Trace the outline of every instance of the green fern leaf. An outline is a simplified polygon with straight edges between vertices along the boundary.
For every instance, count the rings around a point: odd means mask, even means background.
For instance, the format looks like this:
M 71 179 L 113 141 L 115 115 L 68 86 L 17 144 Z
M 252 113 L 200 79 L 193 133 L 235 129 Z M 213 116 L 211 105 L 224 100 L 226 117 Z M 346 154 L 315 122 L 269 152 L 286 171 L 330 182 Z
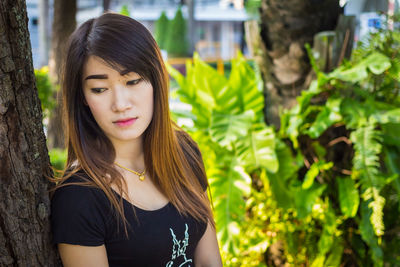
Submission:
M 359 226 L 361 236 L 364 241 L 368 244 L 371 249 L 372 258 L 374 262 L 374 266 L 383 266 L 383 252 L 380 246 L 379 245 L 378 238 L 374 233 L 374 229 L 371 223 L 370 218 L 372 214 L 371 210 L 368 206 L 367 202 L 362 202 L 361 205 L 361 220 Z
M 340 98 L 329 98 L 326 104 L 322 110 L 318 115 L 316 119 L 311 126 L 306 132 L 311 138 L 317 138 L 327 129 L 333 124 L 342 120 L 342 117 L 339 111 L 340 111 L 340 107 L 342 99 Z
M 380 168 L 379 155 L 382 149 L 380 132 L 375 129 L 375 125 L 370 119 L 365 126 L 362 126 L 355 131 L 351 133 L 350 139 L 354 143 L 355 153 L 353 160 L 353 172 L 358 174 L 361 186 L 363 192 L 362 196 L 365 201 L 372 201 L 369 205 L 372 209 L 372 213 L 370 218 L 374 231 L 377 236 L 381 236 L 384 232 L 383 213 L 384 198 L 379 195 L 379 190 L 385 185 L 385 179 L 380 175 L 379 166 Z

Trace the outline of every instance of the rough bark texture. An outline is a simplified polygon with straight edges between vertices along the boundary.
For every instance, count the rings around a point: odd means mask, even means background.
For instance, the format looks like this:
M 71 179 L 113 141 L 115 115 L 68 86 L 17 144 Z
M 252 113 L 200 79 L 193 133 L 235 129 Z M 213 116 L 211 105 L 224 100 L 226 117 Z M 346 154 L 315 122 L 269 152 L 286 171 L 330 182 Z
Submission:
M 260 33 L 263 47 L 259 50 L 264 53 L 262 60 L 259 64 L 263 65 L 262 72 L 263 78 L 265 82 L 266 106 L 265 114 L 267 122 L 275 125 L 279 128 L 279 111 L 281 107 L 288 108 L 294 105 L 297 97 L 303 89 L 307 87 L 309 83 L 310 66 L 304 44 L 309 43 L 312 47 L 313 37 L 318 32 L 334 29 L 337 23 L 338 17 L 342 11 L 337 0 L 288 0 L 284 1 L 280 0 L 263 0 L 261 3 L 261 31 Z
M 49 163 L 42 123 L 42 115 L 35 82 L 28 28 L 25 0 L 0 0 L 0 7 L 0 266 L 59 266 L 55 248 L 51 244 L 49 216 L 50 204 L 47 190 L 49 185 L 44 175 L 50 174 Z
M 54 16 L 52 32 L 52 45 L 49 66 L 51 75 L 54 83 L 58 85 L 62 62 L 64 57 L 67 43 L 69 37 L 76 27 L 76 22 L 77 0 L 54 0 Z M 48 144 L 49 148 L 65 148 L 61 114 L 61 91 L 57 96 L 57 105 L 50 119 L 48 130 Z

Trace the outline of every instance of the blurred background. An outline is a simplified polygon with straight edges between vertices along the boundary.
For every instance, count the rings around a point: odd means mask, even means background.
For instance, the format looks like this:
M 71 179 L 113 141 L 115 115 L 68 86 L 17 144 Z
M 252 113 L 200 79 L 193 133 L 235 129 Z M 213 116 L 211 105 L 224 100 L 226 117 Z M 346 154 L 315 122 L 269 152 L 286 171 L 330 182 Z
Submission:
M 202 152 L 212 195 L 218 238 L 225 266 L 400 266 L 400 61 L 399 0 L 129 0 L 26 0 L 33 59 L 39 96 L 42 104 L 43 120 L 51 162 L 56 169 L 63 169 L 66 157 L 59 102 L 58 77 L 67 38 L 79 24 L 106 11 L 117 12 L 131 17 L 143 23 L 152 33 L 161 49 L 170 77 L 170 106 L 173 119 L 195 139 Z
M 169 20 L 173 19 L 179 7 L 182 11 L 183 17 L 191 27 L 188 31 L 187 41 L 193 46 L 187 48 L 187 52 L 178 56 L 189 56 L 196 50 L 203 59 L 219 59 L 228 60 L 236 56 L 238 49 L 247 57 L 251 57 L 245 41 L 244 22 L 257 17 L 257 6 L 261 4 L 261 0 L 250 1 L 242 0 L 111 0 L 73 0 L 68 4 L 74 8 L 61 11 L 74 13 L 77 25 L 93 17 L 99 16 L 105 10 L 119 12 L 125 7 L 130 16 L 143 24 L 155 35 L 155 25 L 163 11 Z M 34 67 L 39 68 L 48 64 L 53 22 L 54 15 L 54 0 L 26 0 L 29 22 L 29 27 L 31 38 L 32 52 Z M 383 12 L 388 12 L 390 6 L 387 0 L 355 0 L 345 1 L 341 0 L 341 4 L 344 8 L 344 15 L 356 15 L 357 21 L 355 39 L 357 40 L 373 29 L 382 27 L 382 18 L 379 14 Z M 398 8 L 399 1 L 393 1 L 393 10 Z M 72 3 L 76 1 L 76 8 Z

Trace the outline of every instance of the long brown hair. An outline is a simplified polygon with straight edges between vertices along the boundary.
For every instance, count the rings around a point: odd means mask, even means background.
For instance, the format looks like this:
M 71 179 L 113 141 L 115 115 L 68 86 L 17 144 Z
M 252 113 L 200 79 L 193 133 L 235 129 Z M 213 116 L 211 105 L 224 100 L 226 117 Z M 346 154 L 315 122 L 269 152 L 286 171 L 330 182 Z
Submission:
M 97 18 L 91 19 L 82 24 L 70 37 L 62 78 L 62 87 L 64 115 L 67 136 L 68 152 L 67 164 L 62 177 L 58 182 L 54 190 L 64 185 L 65 180 L 80 171 L 86 172 L 88 178 L 80 185 L 93 186 L 102 189 L 124 223 L 126 232 L 126 219 L 124 215 L 123 200 L 122 196 L 126 194 L 126 184 L 122 176 L 114 166 L 115 152 L 113 145 L 97 124 L 84 100 L 82 85 L 82 79 L 83 67 L 89 56 L 97 56 L 101 58 L 116 70 L 123 68 L 137 73 L 143 78 L 151 83 L 154 91 L 154 108 L 152 120 L 150 124 L 143 134 L 144 157 L 146 170 L 159 190 L 163 193 L 182 215 L 194 217 L 198 221 L 214 223 L 208 199 L 203 188 L 208 186 L 206 175 L 200 153 L 194 141 L 171 120 L 168 102 L 168 77 L 159 48 L 149 32 L 143 25 L 131 18 L 119 14 L 107 13 Z M 112 183 L 118 188 L 120 195 L 119 199 L 113 192 L 111 188 Z

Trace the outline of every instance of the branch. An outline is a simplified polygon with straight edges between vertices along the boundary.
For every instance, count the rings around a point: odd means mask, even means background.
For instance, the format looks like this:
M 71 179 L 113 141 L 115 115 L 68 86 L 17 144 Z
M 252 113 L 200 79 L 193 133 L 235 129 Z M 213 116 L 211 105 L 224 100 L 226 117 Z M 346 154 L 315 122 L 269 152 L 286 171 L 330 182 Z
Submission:
M 344 169 L 340 169 L 335 166 L 334 165 L 332 169 L 346 175 L 350 175 L 349 176 L 353 173 L 352 172 L 351 170 Z
M 343 141 L 344 142 L 348 145 L 351 145 L 352 144 L 351 139 L 350 141 L 347 137 L 343 136 L 341 137 L 339 137 L 333 140 L 328 143 L 328 147 L 332 146 L 338 143 Z

